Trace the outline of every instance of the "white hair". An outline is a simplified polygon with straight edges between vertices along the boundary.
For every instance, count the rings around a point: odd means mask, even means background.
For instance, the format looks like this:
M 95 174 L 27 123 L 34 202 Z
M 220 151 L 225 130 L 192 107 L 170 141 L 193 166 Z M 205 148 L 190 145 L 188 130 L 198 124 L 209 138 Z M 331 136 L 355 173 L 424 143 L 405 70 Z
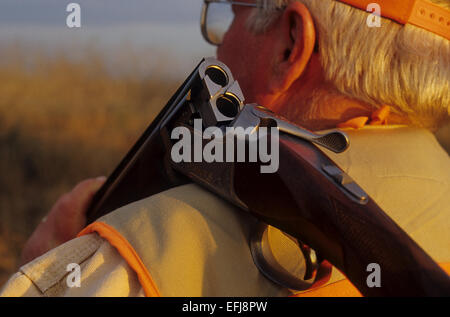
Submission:
M 370 28 L 366 23 L 369 13 L 334 0 L 257 0 L 264 4 L 263 8 L 254 11 L 248 22 L 248 27 L 255 32 L 262 32 L 278 18 L 280 13 L 275 9 L 294 1 L 301 1 L 310 11 L 316 25 L 320 58 L 326 81 L 335 88 L 337 93 L 365 102 L 377 108 L 383 105 L 390 105 L 395 113 L 407 116 L 413 124 L 435 129 L 449 119 L 450 111 L 450 41 L 444 38 L 412 25 L 401 25 L 388 19 L 382 18 L 382 28 Z M 450 0 L 431 0 L 444 7 L 450 8 Z

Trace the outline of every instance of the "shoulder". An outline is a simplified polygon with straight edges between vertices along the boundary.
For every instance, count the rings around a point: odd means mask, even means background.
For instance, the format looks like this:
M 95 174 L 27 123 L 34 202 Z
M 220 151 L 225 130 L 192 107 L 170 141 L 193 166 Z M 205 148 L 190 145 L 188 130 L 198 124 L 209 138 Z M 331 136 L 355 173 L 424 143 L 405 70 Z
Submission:
M 0 296 L 107 296 L 140 296 L 141 288 L 134 273 L 110 244 L 95 233 L 76 238 L 52 250 L 21 267 L 17 273 L 13 275 L 0 291 Z
M 248 245 L 248 241 L 255 219 L 228 202 L 195 184 L 189 184 L 173 188 L 123 207 L 99 219 L 98 223 L 106 224 L 116 238 L 111 238 L 110 244 L 118 240 L 127 242 L 121 248 L 130 265 L 142 262 L 148 272 L 143 271 L 141 278 L 150 280 L 149 285 L 154 285 L 162 296 L 257 296 L 263 294 L 272 296 L 286 292 L 263 278 L 255 266 Z M 132 246 L 132 252 L 128 252 L 128 245 Z M 137 262 L 135 254 L 139 255 Z

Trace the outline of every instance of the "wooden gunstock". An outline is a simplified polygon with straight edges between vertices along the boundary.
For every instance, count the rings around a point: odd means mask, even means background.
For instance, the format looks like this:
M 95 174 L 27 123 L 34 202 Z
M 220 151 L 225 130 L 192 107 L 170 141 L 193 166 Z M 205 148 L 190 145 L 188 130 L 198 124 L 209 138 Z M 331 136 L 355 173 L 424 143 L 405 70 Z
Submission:
M 364 296 L 450 296 L 450 278 L 371 198 L 365 204 L 351 199 L 348 192 L 340 186 L 338 181 L 324 172 L 323 166 L 336 166 L 333 162 L 316 147 L 308 142 L 281 133 L 280 138 L 280 163 L 278 172 L 271 174 L 260 174 L 259 164 L 236 164 L 234 177 L 235 191 L 240 200 L 247 205 L 251 213 L 268 224 L 272 225 L 298 238 L 313 248 L 345 274 Z M 381 269 L 381 287 L 368 287 L 367 282 L 368 273 L 367 266 L 371 263 L 377 263 Z

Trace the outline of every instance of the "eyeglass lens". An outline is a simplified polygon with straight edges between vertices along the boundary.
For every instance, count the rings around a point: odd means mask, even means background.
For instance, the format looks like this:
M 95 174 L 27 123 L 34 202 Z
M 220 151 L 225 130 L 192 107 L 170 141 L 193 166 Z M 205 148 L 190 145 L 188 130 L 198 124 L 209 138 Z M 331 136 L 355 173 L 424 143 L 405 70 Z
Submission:
M 234 15 L 231 4 L 227 3 L 215 3 L 213 2 L 209 4 L 206 14 L 206 30 L 209 40 L 213 43 L 218 45 L 222 43 L 225 34 L 229 28 L 234 19 Z

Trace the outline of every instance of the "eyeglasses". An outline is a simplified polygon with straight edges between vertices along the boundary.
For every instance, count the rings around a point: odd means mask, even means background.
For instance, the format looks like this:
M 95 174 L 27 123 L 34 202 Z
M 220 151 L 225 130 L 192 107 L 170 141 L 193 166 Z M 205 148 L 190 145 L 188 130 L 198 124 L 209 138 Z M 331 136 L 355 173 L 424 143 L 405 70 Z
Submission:
M 227 32 L 234 18 L 234 14 L 232 10 L 232 5 L 245 6 L 247 7 L 262 8 L 262 5 L 255 3 L 242 2 L 238 1 L 216 0 L 204 0 L 201 17 L 201 29 L 204 39 L 209 43 L 213 45 L 220 45 L 226 32 Z

